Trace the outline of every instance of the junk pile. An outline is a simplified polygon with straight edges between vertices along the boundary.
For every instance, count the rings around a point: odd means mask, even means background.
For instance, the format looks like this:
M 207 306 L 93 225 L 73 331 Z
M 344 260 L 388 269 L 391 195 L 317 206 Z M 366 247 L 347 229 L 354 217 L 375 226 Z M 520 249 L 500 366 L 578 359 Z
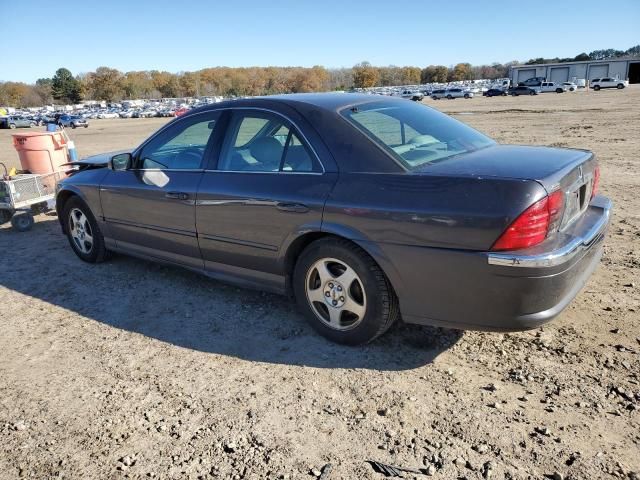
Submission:
M 10 221 L 13 228 L 17 231 L 22 232 L 30 230 L 34 224 L 34 215 L 52 210 L 55 204 L 56 184 L 66 176 L 65 165 L 69 162 L 77 159 L 74 145 L 63 129 L 59 131 L 48 128 L 48 131 L 13 134 L 13 144 L 18 154 L 21 166 L 21 170 L 12 169 L 8 171 L 5 165 L 0 162 L 2 176 L 0 180 L 0 225 Z

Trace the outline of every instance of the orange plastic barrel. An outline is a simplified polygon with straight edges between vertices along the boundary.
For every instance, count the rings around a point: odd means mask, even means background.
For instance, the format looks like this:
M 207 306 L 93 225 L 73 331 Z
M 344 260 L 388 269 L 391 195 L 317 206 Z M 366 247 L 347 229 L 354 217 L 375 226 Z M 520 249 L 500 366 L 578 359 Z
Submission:
M 44 174 L 51 173 L 63 170 L 62 165 L 68 162 L 65 137 L 59 132 L 24 132 L 26 133 L 12 134 L 14 147 L 18 153 L 22 169 L 35 174 Z

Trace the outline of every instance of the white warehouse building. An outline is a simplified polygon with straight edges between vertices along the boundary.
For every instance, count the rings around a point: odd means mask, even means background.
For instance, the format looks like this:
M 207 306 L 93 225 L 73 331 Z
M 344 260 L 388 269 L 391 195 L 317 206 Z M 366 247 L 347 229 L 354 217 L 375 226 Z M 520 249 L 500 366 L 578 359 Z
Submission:
M 591 80 L 596 78 L 609 77 L 623 80 L 628 79 L 630 83 L 640 83 L 640 58 L 618 58 L 614 59 L 566 62 L 562 63 L 553 63 L 530 65 L 516 65 L 511 67 L 510 78 L 513 85 L 534 77 L 541 77 L 547 80 L 559 83 L 581 79 Z

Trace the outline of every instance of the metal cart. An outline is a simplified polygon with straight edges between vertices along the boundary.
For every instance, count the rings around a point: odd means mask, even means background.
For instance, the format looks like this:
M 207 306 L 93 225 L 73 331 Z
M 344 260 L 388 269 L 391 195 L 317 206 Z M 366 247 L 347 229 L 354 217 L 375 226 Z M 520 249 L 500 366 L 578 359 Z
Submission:
M 10 177 L 6 175 L 0 178 L 0 225 L 10 221 L 13 228 L 18 231 L 23 232 L 30 230 L 34 223 L 34 215 L 48 211 L 54 208 L 55 201 L 56 185 L 63 175 L 62 171 L 48 174 L 20 174 Z

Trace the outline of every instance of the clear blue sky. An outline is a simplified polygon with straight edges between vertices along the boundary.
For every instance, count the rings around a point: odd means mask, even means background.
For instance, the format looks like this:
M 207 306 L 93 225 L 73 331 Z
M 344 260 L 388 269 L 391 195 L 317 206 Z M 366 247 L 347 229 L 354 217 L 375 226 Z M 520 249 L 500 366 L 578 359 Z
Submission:
M 114 67 L 122 71 L 159 69 L 174 72 L 195 70 L 212 66 L 309 66 L 344 67 L 366 60 L 376 65 L 450 65 L 465 61 L 475 64 L 521 60 L 537 57 L 571 56 L 601 48 L 626 49 L 640 42 L 640 0 L 584 0 L 572 2 L 565 0 L 505 0 L 429 2 L 386 0 L 353 1 L 345 0 L 242 0 L 226 1 L 184 0 L 0 0 L 0 80 L 34 82 L 39 77 L 49 77 L 62 65 L 75 74 L 94 70 L 100 66 Z

